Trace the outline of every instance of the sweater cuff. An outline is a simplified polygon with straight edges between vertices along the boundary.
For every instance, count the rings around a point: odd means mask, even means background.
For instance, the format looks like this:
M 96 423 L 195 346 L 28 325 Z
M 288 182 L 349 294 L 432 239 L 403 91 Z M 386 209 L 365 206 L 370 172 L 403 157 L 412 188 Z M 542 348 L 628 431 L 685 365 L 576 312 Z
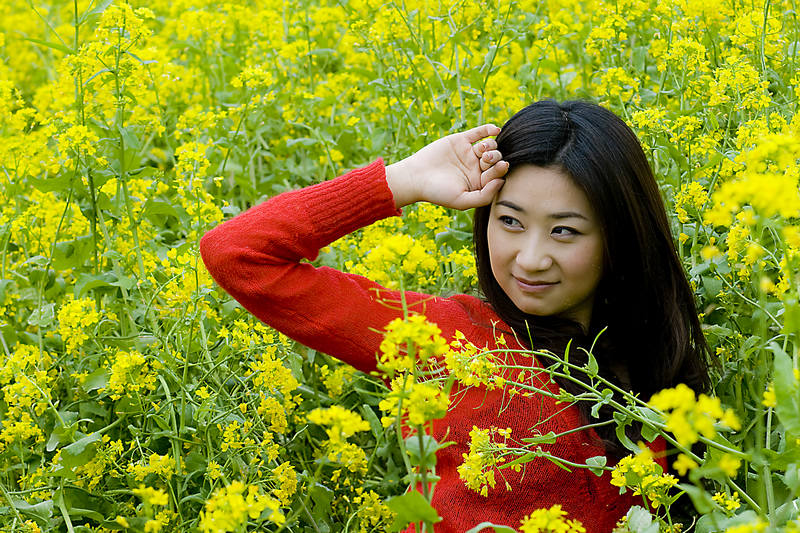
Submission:
M 392 193 L 386 181 L 384 161 L 380 158 L 367 166 L 353 170 L 336 178 L 305 190 L 304 203 L 308 213 L 323 232 L 328 228 L 337 232 L 344 230 L 344 235 L 384 218 L 401 215 L 402 211 L 396 208 Z

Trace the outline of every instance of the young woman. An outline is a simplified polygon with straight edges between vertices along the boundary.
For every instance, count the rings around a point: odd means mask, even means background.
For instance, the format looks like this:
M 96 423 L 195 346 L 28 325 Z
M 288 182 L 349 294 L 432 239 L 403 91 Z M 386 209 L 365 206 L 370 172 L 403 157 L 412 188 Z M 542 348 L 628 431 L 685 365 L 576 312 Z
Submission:
M 684 382 L 699 391 L 707 386 L 706 350 L 691 291 L 676 253 L 659 191 L 637 138 L 613 113 L 590 103 L 547 101 L 536 102 L 517 113 L 500 129 L 489 124 L 437 140 L 406 159 L 385 167 L 382 159 L 327 182 L 277 196 L 220 225 L 202 238 L 201 253 L 209 271 L 221 286 L 258 318 L 302 343 L 366 371 L 374 370 L 383 327 L 403 313 L 396 304 L 401 296 L 362 277 L 308 264 L 326 244 L 377 220 L 400 214 L 400 208 L 421 200 L 456 209 L 475 208 L 474 235 L 480 285 L 486 300 L 463 295 L 446 298 L 414 293 L 405 294 L 410 307 L 438 325 L 448 340 L 459 331 L 478 347 L 496 348 L 495 335 L 504 331 L 510 349 L 548 349 L 559 355 L 572 339 L 571 358 L 580 355 L 605 327 L 593 349 L 603 375 L 648 399 L 652 392 Z M 589 406 L 560 404 L 545 395 L 508 399 L 499 389 L 455 388 L 460 399 L 444 418 L 434 423 L 434 438 L 457 443 L 437 453 L 437 482 L 433 502 L 442 517 L 436 532 L 463 532 L 484 521 L 515 526 L 533 510 L 559 504 L 591 533 L 608 533 L 636 500 L 583 468 L 568 473 L 544 459 L 528 463 L 521 472 L 503 471 L 511 493 L 502 481 L 485 497 L 467 489 L 457 474 L 473 426 L 510 428 L 515 439 L 548 432 L 569 433 L 543 449 L 578 464 L 603 453 L 615 460 L 625 453 L 610 426 L 571 432 L 590 421 Z M 515 361 L 530 366 L 530 382 L 552 392 L 575 385 L 551 382 L 534 357 Z M 665 466 L 663 443 L 654 446 Z

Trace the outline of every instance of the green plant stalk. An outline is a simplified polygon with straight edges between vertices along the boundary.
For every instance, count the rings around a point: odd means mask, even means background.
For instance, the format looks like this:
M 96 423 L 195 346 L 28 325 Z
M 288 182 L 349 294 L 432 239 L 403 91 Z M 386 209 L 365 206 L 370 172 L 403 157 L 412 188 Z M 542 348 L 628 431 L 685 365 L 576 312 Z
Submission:
M 98 249 L 97 216 L 96 190 L 91 170 L 91 168 L 87 168 L 87 174 L 90 196 L 92 215 L 90 222 L 90 226 L 93 239 L 94 274 L 98 276 L 100 268 Z M 85 113 L 83 79 L 83 70 L 81 66 L 74 77 L 75 89 L 75 97 L 78 114 L 81 125 L 85 126 L 86 122 Z M 74 0 L 74 26 L 75 30 L 74 41 L 74 50 L 77 55 L 79 48 L 79 30 L 80 26 L 79 19 L 78 1 Z M 95 303 L 96 310 L 100 311 L 100 297 L 96 294 Z
M 760 56 L 760 62 L 762 78 L 767 79 L 766 65 L 765 44 L 766 33 L 768 24 L 769 13 L 771 2 L 771 0 L 765 0 L 763 9 L 764 13 L 762 27 L 762 32 L 760 38 L 759 48 Z M 767 120 L 769 120 L 769 116 L 767 113 Z
M 63 498 L 64 481 L 62 477 L 57 494 L 56 503 L 63 516 L 67 529 L 68 533 L 74 533 L 74 528 L 67 509 L 66 508 Z
M 402 434 L 401 426 L 402 400 L 402 396 L 398 402 L 398 411 L 396 425 L 397 432 L 402 454 L 413 485 L 411 490 L 416 490 L 416 477 L 411 466 L 410 462 L 407 458 L 408 454 Z M 419 472 L 420 478 L 423 488 L 423 495 L 428 502 L 431 503 L 431 497 L 427 481 L 427 465 L 419 465 Z M 404 276 L 401 274 L 399 291 L 401 296 L 401 302 L 404 320 L 407 320 L 409 316 L 409 310 L 404 288 Z M 407 356 L 411 358 L 414 362 L 412 366 L 413 371 L 412 378 L 413 383 L 417 383 L 416 346 L 412 345 L 407 347 Z M 417 430 L 421 457 L 424 451 L 423 438 L 424 428 L 418 425 Z M 422 532 L 428 531 L 433 532 L 433 524 L 425 521 L 421 529 Z
M 122 46 L 122 34 L 125 26 L 125 22 L 123 19 L 123 28 L 118 29 L 117 34 L 117 44 L 115 51 L 115 67 L 113 71 L 115 84 L 115 93 L 117 109 L 115 123 L 119 133 L 118 153 L 119 151 L 119 179 L 122 186 L 123 197 L 131 228 L 140 276 L 140 280 L 144 281 L 146 277 L 141 248 L 138 233 L 138 222 L 134 219 L 133 211 L 127 186 L 127 172 L 125 164 L 125 141 L 122 132 L 124 121 L 124 114 L 125 106 L 120 77 L 120 59 L 123 53 Z
M 0 481 L 0 491 L 8 503 L 10 508 L 13 512 L 16 518 L 20 524 L 24 523 L 23 519 L 14 505 L 3 483 Z
M 766 462 L 761 466 L 762 471 L 761 474 L 764 480 L 767 503 L 767 511 L 769 520 L 771 525 L 775 526 L 775 504 L 774 491 L 772 481 L 772 473 L 768 463 Z M 772 408 L 770 406 L 767 410 L 767 415 L 765 435 L 765 449 L 769 450 L 771 446 L 770 440 L 772 412 Z
M 247 92 L 247 98 L 244 110 L 241 115 L 235 131 L 231 140 L 231 145 L 226 152 L 223 162 L 220 168 L 219 174 L 222 175 L 224 174 L 229 157 L 234 147 L 235 141 L 236 140 L 247 115 L 252 97 L 252 93 L 249 89 Z

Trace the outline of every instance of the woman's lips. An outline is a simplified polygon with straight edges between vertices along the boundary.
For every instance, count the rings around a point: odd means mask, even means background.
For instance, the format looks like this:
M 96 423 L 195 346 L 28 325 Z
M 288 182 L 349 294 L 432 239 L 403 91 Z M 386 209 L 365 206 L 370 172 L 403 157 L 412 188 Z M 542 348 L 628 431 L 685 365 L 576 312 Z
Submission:
M 543 292 L 559 283 L 557 282 L 552 282 L 536 280 L 526 280 L 515 277 L 515 279 L 520 289 L 525 292 L 532 292 L 534 293 Z

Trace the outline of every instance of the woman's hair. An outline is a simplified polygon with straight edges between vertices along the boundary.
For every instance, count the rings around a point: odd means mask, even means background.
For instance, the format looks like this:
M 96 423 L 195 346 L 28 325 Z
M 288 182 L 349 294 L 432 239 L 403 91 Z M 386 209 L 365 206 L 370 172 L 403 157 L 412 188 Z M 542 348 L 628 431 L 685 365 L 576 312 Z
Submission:
M 499 151 L 509 164 L 509 179 L 513 179 L 513 169 L 522 165 L 556 168 L 564 172 L 586 194 L 598 217 L 604 239 L 603 276 L 596 291 L 590 326 L 585 333 L 581 325 L 563 318 L 528 315 L 517 308 L 501 288 L 492 273 L 487 236 L 490 206 L 475 209 L 474 235 L 479 283 L 484 295 L 497 314 L 512 328 L 519 339 L 534 349 L 547 349 L 561 356 L 571 338 L 570 361 L 574 363 L 581 354 L 576 345 L 589 349 L 602 329 L 608 327 L 597 340 L 593 351 L 603 376 L 617 381 L 612 369 L 622 365 L 628 371 L 630 389 L 646 401 L 658 390 L 684 383 L 698 392 L 708 388 L 707 347 L 699 322 L 693 294 L 676 251 L 662 199 L 649 164 L 636 136 L 619 117 L 598 105 L 579 101 L 558 102 L 546 100 L 531 104 L 514 115 L 502 128 L 496 139 Z M 598 432 L 611 456 L 622 456 L 625 452 L 616 438 L 613 424 L 598 428 Z M 566 380 L 555 379 L 568 392 L 581 392 L 577 385 Z M 578 406 L 587 423 L 591 406 L 579 401 Z M 600 419 L 610 419 L 612 412 L 607 407 L 600 412 Z M 630 437 L 638 437 L 639 429 L 633 426 Z

